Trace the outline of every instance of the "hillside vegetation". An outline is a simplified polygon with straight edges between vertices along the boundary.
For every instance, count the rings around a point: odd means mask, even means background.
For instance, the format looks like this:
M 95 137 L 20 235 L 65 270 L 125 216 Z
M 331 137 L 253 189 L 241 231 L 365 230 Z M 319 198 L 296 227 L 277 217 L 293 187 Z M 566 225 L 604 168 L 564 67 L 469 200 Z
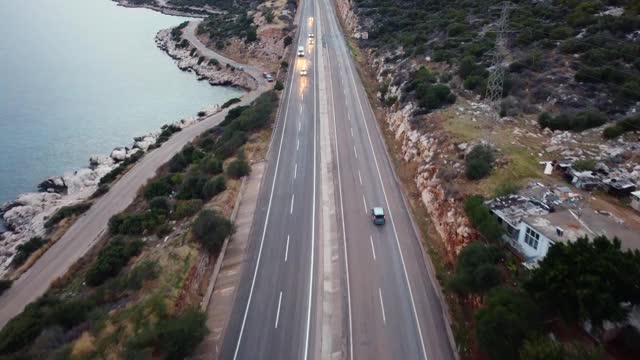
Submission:
M 621 115 L 640 99 L 640 4 L 638 0 L 544 0 L 540 1 L 512 1 L 517 7 L 510 11 L 509 30 L 506 46 L 509 51 L 505 65 L 509 67 L 504 96 L 511 95 L 518 99 L 517 109 L 532 112 L 530 105 L 547 105 L 554 102 L 558 108 L 567 111 L 592 107 L 611 115 Z M 403 0 L 354 0 L 362 29 L 368 32 L 368 40 L 360 40 L 360 45 L 372 50 L 374 54 L 387 56 L 385 62 L 393 63 L 408 57 L 419 58 L 429 56 L 432 61 L 450 65 L 455 68 L 464 88 L 483 95 L 495 40 L 495 23 L 501 13 L 498 7 L 503 1 L 491 0 L 434 0 L 419 2 Z

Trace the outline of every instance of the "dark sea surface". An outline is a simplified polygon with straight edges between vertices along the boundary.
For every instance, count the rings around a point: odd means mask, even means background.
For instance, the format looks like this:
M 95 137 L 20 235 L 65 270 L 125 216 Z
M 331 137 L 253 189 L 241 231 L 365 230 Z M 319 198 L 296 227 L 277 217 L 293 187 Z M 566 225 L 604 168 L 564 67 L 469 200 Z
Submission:
M 91 154 L 109 154 L 114 147 L 131 145 L 132 137 L 158 130 L 161 125 L 192 115 L 206 106 L 222 103 L 241 94 L 239 90 L 211 86 L 206 82 L 198 82 L 193 74 L 180 71 L 172 60 L 155 46 L 154 37 L 158 30 L 177 25 L 187 19 L 163 15 L 149 10 L 123 8 L 108 0 L 0 0 L 0 113 L 0 203 L 13 199 L 21 193 L 35 190 L 38 183 L 48 177 L 87 166 Z

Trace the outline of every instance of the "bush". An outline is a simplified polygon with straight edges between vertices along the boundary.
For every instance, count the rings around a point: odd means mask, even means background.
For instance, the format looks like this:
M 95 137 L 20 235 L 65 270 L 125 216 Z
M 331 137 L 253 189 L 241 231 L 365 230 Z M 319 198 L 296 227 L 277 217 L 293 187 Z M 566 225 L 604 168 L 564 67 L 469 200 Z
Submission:
M 171 195 L 173 190 L 171 182 L 171 178 L 169 176 L 165 176 L 150 181 L 144 188 L 143 192 L 145 200 L 150 200 L 157 197 L 162 197 Z
M 256 29 L 252 27 L 247 31 L 246 40 L 247 43 L 256 41 L 257 40 L 257 36 Z
M 87 272 L 84 278 L 88 286 L 97 286 L 101 284 L 106 280 L 118 274 L 121 269 L 126 265 L 131 257 L 138 255 L 141 251 L 144 244 L 141 240 L 124 241 L 120 238 L 115 238 L 108 243 L 99 253 L 96 259 Z
M 283 44 L 285 48 L 289 46 L 293 41 L 292 37 L 288 35 L 283 39 Z
M 433 85 L 429 84 L 419 84 L 416 89 L 416 97 L 417 97 L 419 106 L 425 110 L 430 111 L 455 102 L 455 95 L 452 94 L 449 87 L 443 84 L 437 84 Z
M 207 200 L 222 192 L 226 189 L 226 182 L 224 176 L 218 175 L 208 180 L 205 185 L 203 190 L 204 192 L 204 196 Z
M 251 171 L 251 168 L 245 159 L 241 157 L 232 161 L 231 161 L 227 167 L 226 172 L 229 177 L 236 178 L 240 178 L 244 176 L 249 175 Z
M 493 289 L 488 298 L 485 306 L 476 313 L 477 326 L 476 331 L 479 347 L 488 354 L 491 359 L 504 360 L 518 359 L 519 349 L 527 337 L 540 331 L 541 325 L 538 310 L 528 295 L 511 289 L 503 288 Z
M 581 160 L 578 160 L 574 162 L 572 166 L 575 170 L 580 171 L 595 171 L 596 167 L 596 161 L 592 159 L 585 159 Z
M 13 281 L 9 280 L 0 279 L 0 296 L 7 290 L 11 287 L 12 283 L 12 282 Z
M 207 182 L 208 178 L 207 176 L 199 175 L 189 175 L 185 180 L 181 186 L 176 197 L 183 200 L 190 199 L 205 199 L 204 188 Z
M 284 87 L 283 83 L 279 80 L 277 81 L 276 82 L 276 83 L 274 87 L 275 90 L 280 91 L 284 89 Z
M 240 102 L 242 100 L 239 98 L 232 98 L 224 103 L 221 107 L 223 109 L 225 109 L 236 103 Z
M 566 344 L 553 340 L 548 337 L 540 337 L 525 341 L 520 353 L 520 360 L 600 360 L 604 358 L 601 350 L 587 344 L 578 342 Z
M 510 181 L 507 181 L 497 186 L 495 190 L 495 197 L 500 197 L 515 194 L 520 190 L 520 186 L 517 184 Z
M 194 351 L 208 333 L 206 325 L 206 315 L 195 309 L 189 309 L 182 314 L 165 320 L 161 320 L 157 325 L 155 338 L 157 347 L 164 353 L 167 359 L 184 359 Z
M 208 156 L 210 157 L 205 158 L 202 164 L 202 168 L 206 173 L 211 175 L 215 175 L 219 174 L 223 172 L 223 162 L 213 156 Z
M 168 164 L 169 166 L 169 171 L 173 173 L 180 172 L 184 170 L 189 164 L 189 159 L 186 159 L 182 153 L 176 153 L 170 160 Z
M 474 195 L 465 201 L 464 208 L 465 212 L 471 223 L 480 233 L 486 239 L 490 241 L 495 241 L 499 240 L 503 232 L 503 228 L 498 223 L 492 215 L 490 210 L 485 206 L 482 196 L 478 195 Z
M 126 286 L 128 289 L 135 290 L 142 288 L 144 282 L 152 280 L 158 277 L 160 268 L 157 262 L 149 260 L 145 260 L 139 264 L 134 268 L 130 272 L 127 277 Z
M 105 184 L 99 184 L 95 192 L 91 195 L 91 199 L 94 199 L 99 197 L 105 194 L 109 191 L 110 188 L 109 185 Z
M 552 130 L 560 130 L 575 131 L 579 132 L 587 129 L 603 125 L 607 120 L 606 116 L 600 112 L 587 110 L 573 114 L 561 114 L 555 117 L 547 113 L 541 113 L 537 121 L 542 128 L 548 128 Z
M 484 84 L 485 80 L 483 77 L 476 75 L 471 75 L 466 78 L 463 83 L 464 88 L 468 90 L 473 90 L 479 87 Z
M 165 216 L 164 212 L 156 210 L 152 210 L 144 213 L 122 213 L 114 215 L 109 221 L 109 230 L 112 234 L 141 235 L 146 231 L 152 231 L 165 221 Z
M 217 253 L 222 246 L 225 239 L 233 233 L 233 224 L 228 220 L 215 212 L 211 210 L 203 210 L 193 223 L 192 230 L 196 238 L 201 244 L 206 249 L 211 253 Z
M 47 220 L 44 225 L 45 229 L 50 229 L 56 225 L 65 218 L 72 216 L 81 214 L 87 211 L 91 207 L 92 203 L 84 202 L 86 203 L 80 203 L 75 205 L 65 206 L 62 207 Z
M 176 209 L 174 215 L 175 219 L 180 219 L 192 216 L 196 214 L 201 209 L 203 205 L 203 201 L 199 199 L 191 199 L 189 200 L 178 200 L 176 204 Z
M 159 196 L 155 197 L 149 201 L 149 207 L 153 210 L 157 210 L 168 213 L 171 212 L 172 208 L 171 203 L 168 197 L 162 196 Z
M 214 66 L 218 67 L 220 64 L 218 60 L 214 58 L 212 58 L 209 60 L 209 64 L 210 66 Z
M 30 343 L 40 334 L 45 325 L 43 321 L 44 315 L 39 307 L 42 299 L 27 305 L 24 311 L 9 321 L 0 332 L 0 354 L 9 354 L 17 352 Z
M 38 236 L 31 238 L 26 242 L 17 246 L 16 249 L 17 251 L 12 261 L 12 265 L 15 267 L 22 265 L 30 256 L 34 252 L 40 248 L 48 241 Z
M 619 122 L 604 129 L 603 136 L 608 139 L 612 139 L 622 135 L 627 132 L 640 131 L 640 115 L 635 116 L 626 118 Z
M 479 144 L 473 147 L 473 148 L 465 158 L 465 174 L 468 179 L 473 180 L 478 180 L 488 176 L 491 172 L 493 167 L 494 157 L 493 149 L 489 145 Z

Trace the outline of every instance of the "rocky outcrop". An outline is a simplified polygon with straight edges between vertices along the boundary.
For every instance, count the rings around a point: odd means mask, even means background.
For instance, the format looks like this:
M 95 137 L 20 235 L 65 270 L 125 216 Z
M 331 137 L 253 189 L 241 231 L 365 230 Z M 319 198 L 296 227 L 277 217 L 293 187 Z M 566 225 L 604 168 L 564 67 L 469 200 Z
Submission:
M 421 195 L 421 199 L 435 227 L 444 243 L 450 259 L 454 259 L 456 255 L 463 246 L 477 237 L 464 212 L 461 199 L 452 192 L 448 185 L 448 174 L 456 174 L 462 171 L 459 163 L 449 161 L 442 156 L 443 149 L 453 148 L 453 151 L 464 152 L 469 146 L 456 147 L 449 143 L 447 137 L 440 133 L 423 133 L 412 128 L 410 120 L 415 109 L 413 103 L 409 103 L 402 108 L 386 113 L 386 120 L 388 128 L 393 134 L 401 149 L 400 158 L 405 162 L 412 162 L 417 164 L 415 176 L 415 184 Z
M 184 71 L 191 71 L 195 73 L 199 80 L 206 80 L 212 85 L 233 86 L 241 88 L 245 90 L 252 90 L 256 88 L 256 84 L 254 79 L 243 71 L 222 65 L 212 61 L 200 55 L 196 49 L 189 45 L 182 47 L 176 43 L 171 34 L 171 29 L 165 29 L 157 33 L 155 41 L 158 47 L 165 52 L 176 61 L 179 68 Z

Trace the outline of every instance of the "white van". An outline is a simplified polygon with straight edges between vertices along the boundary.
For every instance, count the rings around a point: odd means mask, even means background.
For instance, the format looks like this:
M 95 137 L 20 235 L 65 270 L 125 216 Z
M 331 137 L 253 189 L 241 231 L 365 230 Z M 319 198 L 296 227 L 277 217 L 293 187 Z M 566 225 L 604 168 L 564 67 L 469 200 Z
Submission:
M 302 57 L 304 56 L 304 48 L 303 46 L 299 46 L 297 52 L 297 56 Z

